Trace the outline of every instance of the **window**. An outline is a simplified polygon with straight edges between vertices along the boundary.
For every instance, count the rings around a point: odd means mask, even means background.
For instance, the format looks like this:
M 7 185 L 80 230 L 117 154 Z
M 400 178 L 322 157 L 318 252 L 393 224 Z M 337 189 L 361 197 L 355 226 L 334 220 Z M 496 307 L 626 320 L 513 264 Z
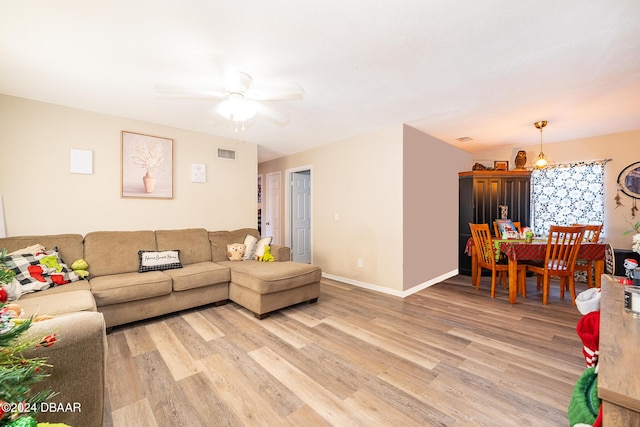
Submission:
M 581 163 L 572 165 L 562 165 L 558 167 L 532 171 L 532 222 L 534 232 L 538 235 L 547 235 L 551 225 L 571 225 L 575 223 L 586 224 L 602 224 L 604 220 L 604 162 L 595 162 L 590 164 Z

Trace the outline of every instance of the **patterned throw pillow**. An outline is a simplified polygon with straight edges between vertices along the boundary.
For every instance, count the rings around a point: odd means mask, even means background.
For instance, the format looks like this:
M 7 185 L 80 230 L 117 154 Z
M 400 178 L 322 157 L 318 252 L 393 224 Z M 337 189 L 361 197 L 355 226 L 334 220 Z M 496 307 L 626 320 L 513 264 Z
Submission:
M 21 294 L 43 290 L 54 286 L 61 285 L 79 280 L 79 278 L 75 272 L 66 265 L 60 257 L 57 248 L 51 250 L 34 253 L 30 253 L 14 254 L 5 258 L 6 267 L 14 271 L 16 275 L 14 279 L 21 285 Z
M 141 273 L 151 271 L 161 271 L 165 270 L 183 268 L 180 259 L 180 250 L 152 251 L 139 250 L 138 252 L 139 258 L 139 267 L 138 272 Z
M 243 258 L 243 260 L 251 260 L 255 259 L 255 252 L 257 245 L 258 239 L 252 235 L 251 234 L 247 234 L 244 241 L 245 248 L 245 252 Z

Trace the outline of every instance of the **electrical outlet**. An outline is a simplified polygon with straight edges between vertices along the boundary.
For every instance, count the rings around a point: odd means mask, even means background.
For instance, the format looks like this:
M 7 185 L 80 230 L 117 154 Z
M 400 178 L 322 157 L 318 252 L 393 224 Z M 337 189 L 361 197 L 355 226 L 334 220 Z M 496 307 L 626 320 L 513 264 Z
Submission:
M 357 261 L 357 267 L 362 268 L 363 266 L 363 260 L 360 258 L 358 258 Z

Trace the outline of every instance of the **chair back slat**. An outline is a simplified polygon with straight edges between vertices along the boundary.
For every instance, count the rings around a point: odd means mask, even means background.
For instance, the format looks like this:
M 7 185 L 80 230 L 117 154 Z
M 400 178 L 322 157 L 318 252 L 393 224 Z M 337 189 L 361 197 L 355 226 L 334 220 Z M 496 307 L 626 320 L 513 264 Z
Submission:
M 581 244 L 583 240 L 585 231 L 585 226 L 551 226 L 548 238 L 545 261 L 545 268 L 552 275 L 566 275 L 573 274 L 575 264 Z
M 573 226 L 579 226 L 583 225 L 585 227 L 584 242 L 595 243 L 599 242 L 599 239 L 603 226 L 602 224 L 589 224 L 585 225 L 581 224 L 573 224 Z
M 495 257 L 494 246 L 491 233 L 488 224 L 477 224 L 469 223 L 475 248 L 478 256 L 478 261 L 481 266 L 492 269 L 495 264 Z

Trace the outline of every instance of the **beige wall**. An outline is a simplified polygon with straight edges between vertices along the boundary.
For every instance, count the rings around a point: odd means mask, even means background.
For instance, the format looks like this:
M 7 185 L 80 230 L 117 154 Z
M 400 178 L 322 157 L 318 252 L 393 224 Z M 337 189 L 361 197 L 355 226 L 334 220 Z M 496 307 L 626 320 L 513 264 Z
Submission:
M 458 267 L 458 171 L 467 170 L 472 162 L 472 155 L 411 127 L 404 126 L 403 172 L 403 191 L 404 195 L 403 214 L 404 290 L 406 290 L 457 271 Z
M 313 263 L 321 266 L 324 273 L 362 283 L 402 291 L 403 254 L 402 244 L 402 124 L 386 129 L 326 145 L 305 152 L 259 164 L 259 173 L 264 174 L 282 170 L 282 186 L 284 190 L 286 181 L 285 170 L 303 166 L 312 166 L 312 221 Z M 282 230 L 285 231 L 285 198 L 283 193 L 282 199 Z M 357 267 L 358 258 L 362 259 L 363 267 Z
M 457 266 L 458 171 L 471 165 L 471 155 L 410 127 L 398 125 L 386 129 L 327 145 L 301 153 L 259 164 L 259 174 L 282 171 L 282 188 L 286 188 L 285 170 L 306 166 L 312 166 L 312 207 L 313 262 L 321 266 L 325 274 L 356 284 L 400 295 L 412 287 L 427 284 L 439 277 L 455 274 Z M 282 195 L 282 230 L 286 229 L 284 221 L 285 199 Z M 356 266 L 358 258 L 363 259 L 363 267 Z
M 622 202 L 624 206 L 616 208 L 614 199 L 617 187 L 617 178 L 620 171 L 632 163 L 640 161 L 640 130 L 568 141 L 557 143 L 544 144 L 543 149 L 546 158 L 557 163 L 599 160 L 607 158 L 613 159 L 605 167 L 605 211 L 604 232 L 605 240 L 615 248 L 630 249 L 631 245 L 631 237 L 623 234 L 630 226 L 625 221 L 625 217 L 631 221 L 630 211 L 632 204 L 632 199 L 622 194 Z M 539 145 L 523 147 L 507 147 L 474 153 L 474 161 L 493 166 L 493 160 L 509 160 L 511 168 L 516 152 L 520 149 L 526 150 L 529 163 L 536 160 L 539 151 Z M 634 222 L 640 221 L 640 215 L 636 215 Z
M 178 129 L 0 95 L 0 193 L 3 199 L 7 235 L 70 233 L 84 233 L 95 230 L 122 230 L 200 227 L 215 230 L 257 226 L 256 197 L 257 145 Z M 174 176 L 172 200 L 124 199 L 120 197 L 121 130 L 174 139 Z M 69 168 L 70 148 L 93 150 L 93 175 L 71 174 Z M 206 163 L 207 183 L 191 183 L 191 163 Z M 217 147 L 237 149 L 237 161 L 216 159 Z

